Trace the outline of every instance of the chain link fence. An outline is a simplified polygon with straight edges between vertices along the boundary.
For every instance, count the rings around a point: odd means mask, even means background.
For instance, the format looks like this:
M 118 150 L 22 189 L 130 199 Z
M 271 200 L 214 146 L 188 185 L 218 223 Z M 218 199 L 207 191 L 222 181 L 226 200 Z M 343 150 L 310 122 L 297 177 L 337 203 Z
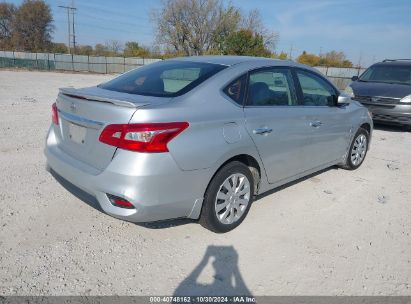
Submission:
M 10 51 L 0 51 L 0 68 L 18 68 L 38 70 L 45 70 L 54 71 L 52 70 L 68 71 L 89 72 L 107 74 L 122 73 L 141 66 L 162 60 L 161 59 L 143 58 L 113 57 L 80 55 L 41 53 L 14 52 Z M 363 68 L 341 68 L 320 66 L 315 68 L 326 76 L 340 89 L 344 89 L 351 81 L 351 77 L 360 75 L 366 70 Z
M 102 56 L 73 55 L 69 54 L 37 53 L 17 52 L 7 51 L 0 51 L 0 68 L 18 68 L 40 70 L 47 70 L 51 71 L 55 70 L 68 71 L 89 72 L 106 74 L 115 73 L 122 73 L 141 66 L 162 60 L 161 59 L 143 58 L 108 57 Z

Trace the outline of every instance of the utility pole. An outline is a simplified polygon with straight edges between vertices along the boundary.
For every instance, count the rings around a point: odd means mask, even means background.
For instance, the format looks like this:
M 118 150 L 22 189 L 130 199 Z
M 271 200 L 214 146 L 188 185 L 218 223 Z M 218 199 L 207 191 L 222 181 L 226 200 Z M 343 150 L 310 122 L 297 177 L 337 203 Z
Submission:
M 289 53 L 289 59 L 292 60 L 292 55 L 293 47 L 293 43 L 291 43 L 291 45 Z
M 71 37 L 70 28 L 70 11 L 68 7 L 63 6 L 59 6 L 60 8 L 64 8 L 67 9 L 67 13 L 68 29 L 68 51 L 70 55 L 71 52 L 70 37 Z
M 72 12 L 72 24 L 73 46 L 73 54 L 75 54 L 76 50 L 76 43 L 75 26 L 75 22 L 74 18 L 75 12 L 75 7 Z
M 359 60 L 358 58 L 358 63 L 357 76 L 359 76 L 362 62 L 362 51 L 360 51 Z
M 76 43 L 75 29 L 74 14 L 77 9 L 73 6 L 59 6 L 57 7 L 63 8 L 67 10 L 68 30 L 68 46 L 69 54 L 71 54 L 71 45 L 73 45 L 73 53 L 75 53 Z M 71 12 L 72 16 L 72 35 L 71 33 L 70 14 Z
M 362 60 L 362 51 L 360 51 L 358 62 L 358 67 L 361 68 Z

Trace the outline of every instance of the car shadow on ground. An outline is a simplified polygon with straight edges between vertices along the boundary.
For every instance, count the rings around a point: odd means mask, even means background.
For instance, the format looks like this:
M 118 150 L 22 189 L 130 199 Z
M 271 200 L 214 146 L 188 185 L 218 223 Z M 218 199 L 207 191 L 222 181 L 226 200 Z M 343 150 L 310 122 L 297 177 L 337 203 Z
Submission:
M 179 285 L 175 290 L 173 296 L 251 296 L 251 292 L 246 285 L 238 266 L 239 257 L 237 252 L 233 246 L 213 246 L 208 246 L 202 259 L 194 269 Z M 204 283 L 198 282 L 210 261 L 214 272 L 211 283 Z
M 331 170 L 336 170 L 341 169 L 340 167 L 336 166 L 332 166 L 325 169 L 316 172 L 298 179 L 294 181 L 290 182 L 263 193 L 256 196 L 254 200 L 254 203 L 261 199 L 273 194 L 277 192 L 285 189 L 299 183 L 312 178 L 316 176 Z
M 95 197 L 82 190 L 65 179 L 58 174 L 53 170 L 49 168 L 47 169 L 52 176 L 53 176 L 58 183 L 73 195 L 93 208 L 101 212 L 104 212 L 100 205 Z
M 47 169 L 60 185 L 80 200 L 84 202 L 88 205 L 97 210 L 103 213 L 105 213 L 96 198 L 71 183 L 59 175 L 51 169 Z M 154 222 L 142 223 L 132 223 L 138 226 L 149 229 L 165 229 L 193 223 L 198 223 L 198 220 L 183 218 L 179 219 L 174 219 L 158 221 Z M 334 166 L 322 170 L 301 178 L 258 195 L 255 197 L 254 202 L 255 203 L 263 198 L 282 190 L 301 182 L 309 179 L 317 175 L 319 175 L 327 171 L 332 170 L 338 169 L 338 166 Z
M 384 124 L 374 122 L 374 130 L 379 130 L 391 132 L 411 132 L 411 126 L 407 126 L 391 124 Z

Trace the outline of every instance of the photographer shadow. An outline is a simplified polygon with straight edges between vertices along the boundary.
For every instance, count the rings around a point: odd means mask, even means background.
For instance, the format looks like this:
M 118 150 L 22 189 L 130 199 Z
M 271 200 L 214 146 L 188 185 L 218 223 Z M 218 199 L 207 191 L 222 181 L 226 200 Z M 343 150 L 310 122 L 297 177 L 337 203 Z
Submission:
M 188 277 L 184 279 L 176 289 L 173 296 L 251 296 L 251 293 L 247 287 L 242 277 L 238 267 L 238 255 L 235 249 L 231 246 L 209 246 L 207 249 L 205 254 L 200 262 L 191 273 Z M 214 269 L 213 282 L 209 284 L 198 283 L 198 279 L 208 264 L 210 260 Z

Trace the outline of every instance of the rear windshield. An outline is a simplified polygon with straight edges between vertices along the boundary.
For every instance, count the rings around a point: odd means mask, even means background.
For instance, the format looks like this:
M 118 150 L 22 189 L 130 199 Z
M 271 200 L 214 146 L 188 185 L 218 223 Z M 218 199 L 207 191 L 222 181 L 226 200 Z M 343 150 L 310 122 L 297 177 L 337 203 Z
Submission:
M 167 97 L 172 97 L 181 95 L 189 91 L 207 79 L 226 67 L 227 66 L 207 63 L 176 61 L 164 61 L 142 67 L 124 74 L 106 83 L 99 85 L 99 87 L 104 89 L 121 92 L 148 96 Z
M 360 79 L 361 81 L 374 82 L 399 83 L 397 84 L 411 84 L 411 66 L 387 65 L 382 65 L 378 66 L 373 66 L 368 69 L 361 75 Z

